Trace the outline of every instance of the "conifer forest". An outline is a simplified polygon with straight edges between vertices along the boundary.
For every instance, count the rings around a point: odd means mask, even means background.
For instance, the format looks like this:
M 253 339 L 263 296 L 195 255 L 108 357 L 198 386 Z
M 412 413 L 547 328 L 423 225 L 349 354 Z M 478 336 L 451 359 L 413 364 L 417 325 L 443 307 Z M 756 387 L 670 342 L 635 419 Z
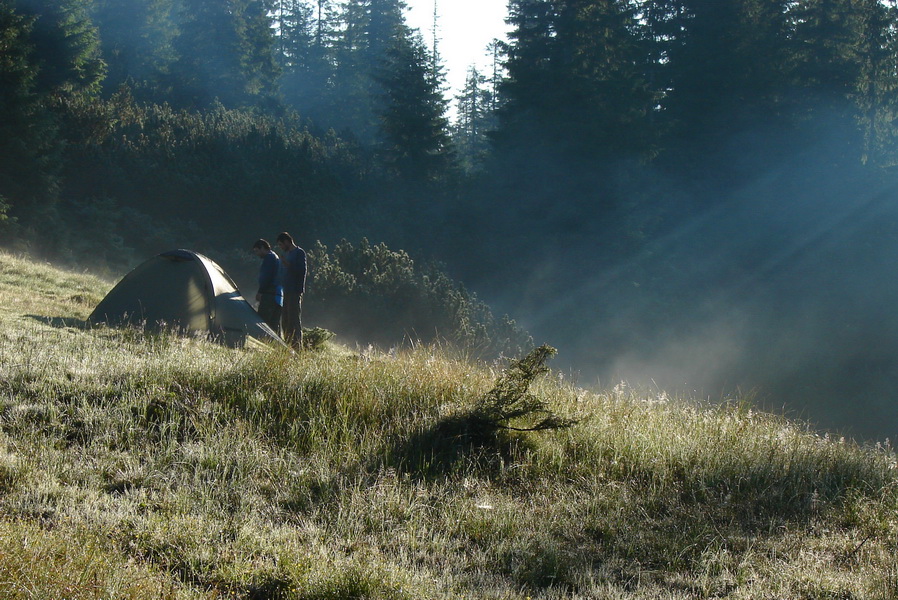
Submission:
M 387 344 L 449 330 L 497 354 L 546 343 L 560 349 L 555 365 L 583 385 L 613 385 L 622 379 L 718 400 L 737 390 L 754 392 L 756 403 L 862 437 L 885 438 L 898 432 L 898 4 L 893 0 L 508 0 L 508 37 L 482 50 L 494 59 L 488 73 L 472 66 L 461 92 L 449 92 L 439 43 L 407 25 L 403 0 L 0 0 L 0 245 L 14 252 L 115 278 L 156 253 L 180 247 L 204 252 L 250 289 L 257 264 L 248 253 L 253 240 L 287 230 L 318 259 L 318 305 L 311 289 L 306 314 L 344 336 Z M 440 297 L 428 311 L 470 311 L 463 324 L 418 315 L 413 331 L 381 332 L 413 294 Z M 375 300 L 345 282 L 352 267 L 389 292 Z M 363 315 L 324 292 L 350 289 L 368 305 Z

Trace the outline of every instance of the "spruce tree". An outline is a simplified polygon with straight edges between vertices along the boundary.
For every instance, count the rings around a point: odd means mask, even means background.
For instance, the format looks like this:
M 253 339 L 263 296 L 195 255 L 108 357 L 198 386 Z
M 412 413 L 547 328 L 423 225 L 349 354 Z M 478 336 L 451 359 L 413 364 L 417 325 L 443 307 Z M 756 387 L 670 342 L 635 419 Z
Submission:
M 387 61 L 382 68 L 377 79 L 384 90 L 384 108 L 380 114 L 382 141 L 380 152 L 383 163 L 389 172 L 409 181 L 434 181 L 445 175 L 451 163 L 451 156 L 447 124 L 445 116 L 446 106 L 442 93 L 440 70 L 434 71 L 431 57 L 419 38 L 398 38 L 387 52 Z
M 272 100 L 277 92 L 277 82 L 280 76 L 275 51 L 275 36 L 272 17 L 275 6 L 274 0 L 249 0 L 243 5 L 242 70 L 246 79 L 247 91 L 252 98 L 255 105 Z
M 160 79 L 167 71 L 174 58 L 173 40 L 177 32 L 174 20 L 175 0 L 95 0 L 92 10 L 92 17 L 100 32 L 102 55 L 109 69 L 102 85 L 107 95 L 113 93 L 124 84 L 129 85 L 137 95 L 160 101 L 164 100 L 163 91 L 159 89 Z
M 688 170 L 691 177 L 704 176 L 736 181 L 744 170 L 747 175 L 765 165 L 744 165 L 747 159 L 763 158 L 769 165 L 779 160 L 776 150 L 784 148 L 778 143 L 763 153 L 749 143 L 788 130 L 792 125 L 790 78 L 790 27 L 786 16 L 787 0 L 733 0 L 726 2 L 711 0 L 650 0 L 646 5 L 647 22 L 653 35 L 655 64 L 652 73 L 656 86 L 664 92 L 660 102 L 659 123 L 667 133 L 666 144 L 670 149 L 666 157 L 676 170 Z
M 815 141 L 830 140 L 840 151 L 832 158 L 842 165 L 859 162 L 869 155 L 876 136 L 876 115 L 882 105 L 879 92 L 889 79 L 895 64 L 887 37 L 894 34 L 896 24 L 893 12 L 880 2 L 859 0 L 799 0 L 790 11 L 795 34 L 795 60 L 794 79 L 802 91 L 798 107 L 804 133 Z
M 40 3 L 18 0 L 1 0 L 0 5 L 0 155 L 0 201 L 13 205 L 10 214 L 26 226 L 46 225 L 48 211 L 56 202 L 59 186 L 59 175 L 64 145 L 61 127 L 67 103 L 74 98 L 90 97 L 99 90 L 105 66 L 99 55 L 97 32 L 88 15 L 86 2 L 78 0 L 48 0 Z
M 12 0 L 12 8 L 20 15 L 34 19 L 29 36 L 33 49 L 33 59 L 39 68 L 35 82 L 38 91 L 59 97 L 64 94 L 97 92 L 105 75 L 105 64 L 101 57 L 99 37 L 88 11 L 89 0 Z
M 333 72 L 332 43 L 333 31 L 328 4 L 323 0 L 319 0 L 315 5 L 302 0 L 281 0 L 277 14 L 279 34 L 278 41 L 278 56 L 281 69 L 281 79 L 280 90 L 287 104 L 297 109 L 304 118 L 308 118 L 318 125 L 324 125 L 328 119 L 329 89 Z
M 565 155 L 567 159 L 591 160 L 601 156 L 638 155 L 652 150 L 650 112 L 656 99 L 646 79 L 648 53 L 634 7 L 631 3 L 617 0 L 516 0 L 511 3 L 510 23 L 514 26 L 507 51 L 507 76 L 501 88 L 504 103 L 500 110 L 500 128 L 496 138 L 501 147 L 518 146 L 527 138 L 532 143 Z
M 893 1 L 886 3 L 875 0 L 863 0 L 867 9 L 863 23 L 866 32 L 864 44 L 860 52 L 862 64 L 859 105 L 862 114 L 861 125 L 864 130 L 864 144 L 863 161 L 868 164 L 890 168 L 898 163 L 898 151 L 896 147 L 896 133 L 895 122 L 898 117 L 898 71 L 895 67 L 898 63 L 898 4 Z
M 173 102 L 178 106 L 202 108 L 210 106 L 216 100 L 229 107 L 244 106 L 258 103 L 274 93 L 277 70 L 274 61 L 274 36 L 268 2 L 261 0 L 182 0 L 180 15 L 182 24 L 174 44 L 177 57 L 171 69 L 170 82 Z
M 382 81 L 382 72 L 386 65 L 394 61 L 388 54 L 400 40 L 408 40 L 410 32 L 403 15 L 405 4 L 399 0 L 346 0 L 341 16 L 342 32 L 335 49 L 336 67 L 334 78 L 333 99 L 334 113 L 332 121 L 344 127 L 362 144 L 368 146 L 379 144 L 383 141 L 380 116 L 385 109 L 386 96 Z
M 489 146 L 489 139 L 487 134 L 495 128 L 494 95 L 485 76 L 480 73 L 475 66 L 470 66 L 463 90 L 456 97 L 456 120 L 452 128 L 452 138 L 458 153 L 461 165 L 468 171 L 475 170 L 488 152 Z
M 35 16 L 26 17 L 15 11 L 10 0 L 0 0 L 0 156 L 4 157 L 0 164 L 0 202 L 3 214 L 10 203 L 12 216 L 28 217 L 55 197 L 57 182 L 56 172 L 60 145 L 57 139 L 57 128 L 54 115 L 47 110 L 46 103 L 37 90 L 38 66 L 32 38 Z

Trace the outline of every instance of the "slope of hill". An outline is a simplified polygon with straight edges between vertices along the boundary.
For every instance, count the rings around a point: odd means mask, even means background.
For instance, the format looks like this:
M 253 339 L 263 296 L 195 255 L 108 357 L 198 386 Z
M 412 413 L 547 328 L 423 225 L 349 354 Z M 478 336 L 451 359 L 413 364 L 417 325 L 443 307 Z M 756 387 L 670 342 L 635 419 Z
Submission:
M 179 337 L 83 327 L 83 321 L 111 284 L 0 253 L 0 595 L 6 598 L 632 598 L 890 598 L 898 596 L 895 452 L 817 435 L 798 424 L 755 411 L 743 402 L 713 407 L 637 392 L 623 385 L 601 394 L 578 389 L 557 376 L 535 381 L 529 393 L 552 412 L 578 421 L 572 427 L 535 432 L 482 427 L 474 417 L 504 365 L 473 365 L 440 349 L 420 347 L 388 353 L 333 347 L 295 357 L 283 351 L 241 351 Z

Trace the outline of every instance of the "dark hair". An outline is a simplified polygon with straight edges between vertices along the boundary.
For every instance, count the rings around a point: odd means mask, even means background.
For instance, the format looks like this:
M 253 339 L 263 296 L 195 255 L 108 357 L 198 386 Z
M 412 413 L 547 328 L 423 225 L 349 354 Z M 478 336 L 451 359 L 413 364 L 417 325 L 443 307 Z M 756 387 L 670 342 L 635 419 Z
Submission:
M 264 239 L 259 239 L 253 244 L 252 248 L 255 249 L 257 248 L 269 251 L 271 250 L 271 245 Z
M 290 234 L 286 232 L 279 233 L 276 239 L 276 242 L 280 242 L 285 241 L 291 244 L 294 244 L 294 240 Z

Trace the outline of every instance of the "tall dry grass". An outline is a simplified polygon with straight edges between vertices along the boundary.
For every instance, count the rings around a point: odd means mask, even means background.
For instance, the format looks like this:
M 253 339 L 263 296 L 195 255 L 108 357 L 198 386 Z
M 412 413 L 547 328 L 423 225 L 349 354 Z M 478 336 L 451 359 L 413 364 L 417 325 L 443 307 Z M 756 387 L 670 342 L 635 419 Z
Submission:
M 605 391 L 586 391 L 549 375 L 526 389 L 547 410 L 574 423 L 571 427 L 532 432 L 477 427 L 478 411 L 508 364 L 472 364 L 447 349 L 417 346 L 387 352 L 328 344 L 323 350 L 294 355 L 282 350 L 235 350 L 165 334 L 83 328 L 83 319 L 110 284 L 0 253 L 0 591 L 5 597 L 258 598 L 889 598 L 898 595 L 895 453 L 889 447 L 867 447 L 817 434 L 804 425 L 753 410 L 748 403 L 708 405 L 618 386 Z

